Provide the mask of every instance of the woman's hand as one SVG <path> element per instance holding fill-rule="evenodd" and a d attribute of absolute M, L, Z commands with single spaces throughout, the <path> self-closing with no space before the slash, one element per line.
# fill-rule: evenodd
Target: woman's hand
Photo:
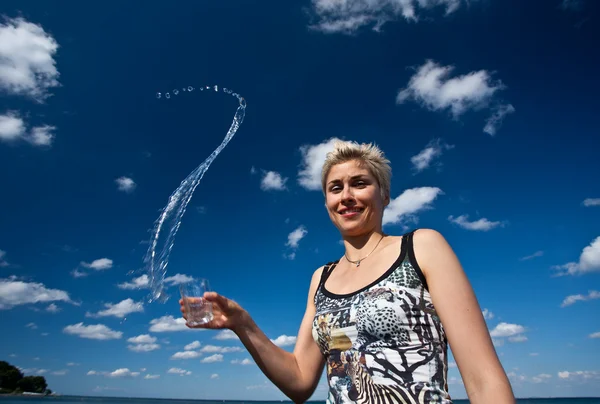
<path fill-rule="evenodd" d="M 228 329 L 235 330 L 243 326 L 248 317 L 246 311 L 236 302 L 218 294 L 215 292 L 206 292 L 203 298 L 207 301 L 212 303 L 213 319 L 209 322 L 204 324 L 191 326 L 187 324 L 188 328 Z M 180 307 L 183 317 L 187 320 L 184 301 L 181 298 L 179 301 Z M 187 298 L 190 303 L 199 298 Z"/>

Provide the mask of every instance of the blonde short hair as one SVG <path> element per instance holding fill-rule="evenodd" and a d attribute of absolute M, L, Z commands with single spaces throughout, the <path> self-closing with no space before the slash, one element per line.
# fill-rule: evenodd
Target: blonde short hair
<path fill-rule="evenodd" d="M 385 156 L 381 149 L 372 143 L 366 144 L 362 144 L 352 141 L 337 141 L 334 145 L 334 149 L 326 155 L 326 159 L 322 168 L 321 177 L 322 189 L 325 194 L 326 187 L 326 179 L 329 172 L 333 166 L 353 160 L 357 160 L 361 165 L 365 166 L 376 179 L 380 188 L 382 198 L 385 202 L 390 197 L 391 177 L 391 169 L 390 162 Z"/>

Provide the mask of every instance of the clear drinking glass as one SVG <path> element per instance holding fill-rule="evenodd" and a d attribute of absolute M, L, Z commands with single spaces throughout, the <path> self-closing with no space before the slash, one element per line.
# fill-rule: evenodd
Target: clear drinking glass
<path fill-rule="evenodd" d="M 212 303 L 207 301 L 203 297 L 205 292 L 210 291 L 208 280 L 203 278 L 183 283 L 180 286 L 180 292 L 183 301 L 187 319 L 186 323 L 191 326 L 201 325 L 210 322 L 213 318 Z"/>

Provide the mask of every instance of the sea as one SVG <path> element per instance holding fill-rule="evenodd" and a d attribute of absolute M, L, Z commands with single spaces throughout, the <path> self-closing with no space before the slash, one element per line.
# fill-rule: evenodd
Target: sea
<path fill-rule="evenodd" d="M 77 396 L 48 396 L 44 397 L 26 396 L 0 396 L 0 404 L 69 404 L 78 403 L 101 404 L 140 404 L 144 403 L 153 404 L 241 404 L 245 403 L 250 404 L 264 404 L 291 403 L 291 401 L 250 401 L 202 400 L 165 399 L 137 398 L 124 398 Z M 534 398 L 518 399 L 516 404 L 600 404 L 600 397 L 594 398 Z M 458 404 L 468 404 L 469 400 L 454 400 L 453 403 Z M 310 404 L 324 404 L 326 401 L 311 401 Z"/>

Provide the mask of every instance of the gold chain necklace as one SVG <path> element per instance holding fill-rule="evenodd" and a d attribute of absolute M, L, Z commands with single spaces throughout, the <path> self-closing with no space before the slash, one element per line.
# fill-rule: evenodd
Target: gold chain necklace
<path fill-rule="evenodd" d="M 360 259 L 355 261 L 351 260 L 347 257 L 346 252 L 344 252 L 344 256 L 348 262 L 353 263 L 351 264 L 356 264 L 356 267 L 359 267 L 361 262 L 374 252 L 384 237 L 384 235 L 382 235 L 382 236 L 376 245 L 371 252 L 364 257 Z"/>

